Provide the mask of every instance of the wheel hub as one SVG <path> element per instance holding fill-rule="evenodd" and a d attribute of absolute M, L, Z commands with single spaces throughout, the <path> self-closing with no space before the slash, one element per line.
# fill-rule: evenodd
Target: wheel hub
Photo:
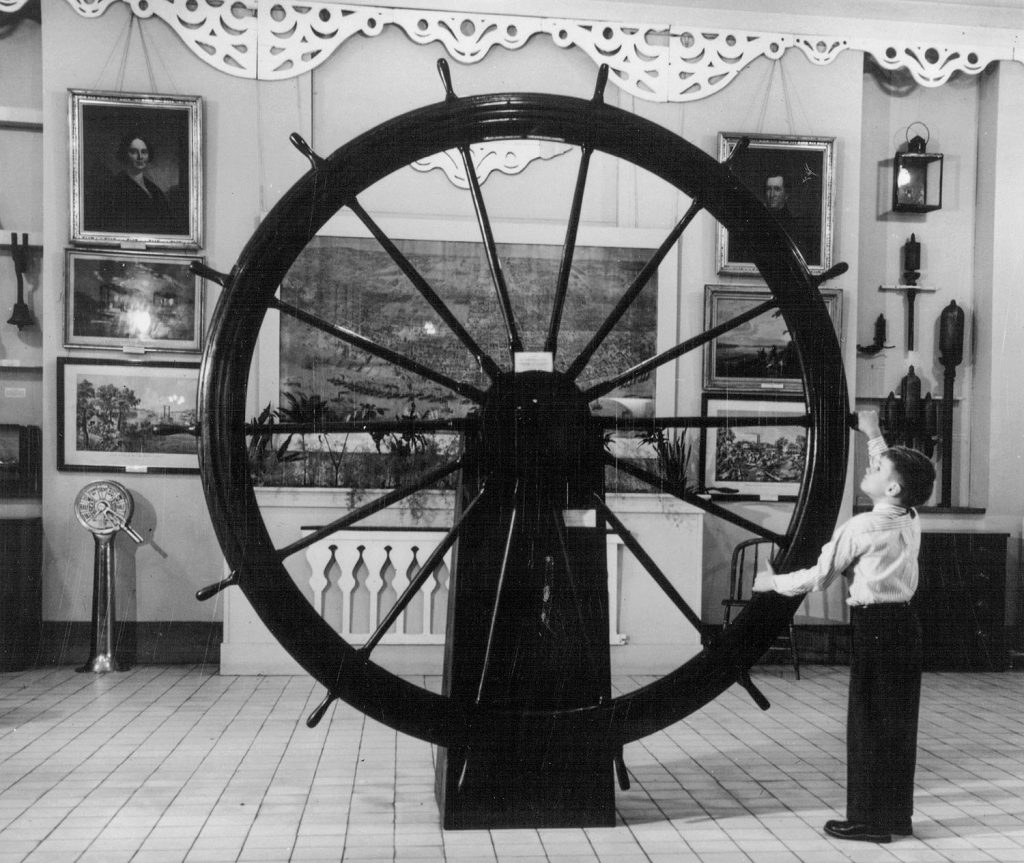
<path fill-rule="evenodd" d="M 588 473 L 592 484 L 594 472 L 603 472 L 603 463 L 600 458 L 601 429 L 592 419 L 588 404 L 577 384 L 559 372 L 530 371 L 502 375 L 494 384 L 482 409 L 481 449 L 487 462 L 485 473 L 497 483 L 524 483 L 536 493 L 552 494 L 560 497 L 564 507 L 568 488 L 578 486 L 583 472 Z"/>

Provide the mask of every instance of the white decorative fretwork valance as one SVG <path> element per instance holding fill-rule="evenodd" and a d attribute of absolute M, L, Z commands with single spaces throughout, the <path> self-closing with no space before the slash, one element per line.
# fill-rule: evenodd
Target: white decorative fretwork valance
<path fill-rule="evenodd" d="M 983 44 L 933 44 L 857 34 L 832 33 L 817 35 L 760 32 L 687 26 L 675 23 L 652 24 L 408 9 L 303 0 L 66 0 L 82 17 L 98 17 L 116 2 L 127 3 L 138 18 L 158 17 L 170 26 L 200 59 L 233 76 L 276 81 L 306 74 L 327 60 L 346 40 L 357 35 L 373 37 L 395 26 L 418 44 L 440 43 L 452 58 L 465 64 L 479 61 L 494 47 L 517 50 L 534 37 L 545 36 L 561 47 L 580 49 L 596 63 L 609 65 L 611 82 L 640 99 L 662 102 L 688 102 L 710 96 L 725 87 L 756 58 L 776 59 L 795 48 L 817 65 L 829 64 L 846 49 L 867 53 L 886 70 L 906 69 L 921 86 L 939 86 L 956 73 L 976 74 L 996 60 L 1020 60 L 1013 30 L 998 31 Z M 14 11 L 26 0 L 0 0 L 0 11 Z"/>

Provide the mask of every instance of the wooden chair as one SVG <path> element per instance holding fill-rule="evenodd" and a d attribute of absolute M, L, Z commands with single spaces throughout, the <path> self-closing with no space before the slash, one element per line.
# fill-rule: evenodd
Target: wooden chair
<path fill-rule="evenodd" d="M 724 618 L 724 625 L 729 627 L 733 616 L 749 602 L 750 590 L 757 572 L 774 556 L 778 546 L 769 540 L 755 538 L 741 542 L 734 548 L 731 560 L 729 597 L 721 601 L 725 609 Z M 796 678 L 800 680 L 799 658 L 795 647 L 794 628 L 790 620 L 787 630 L 780 634 L 769 650 L 786 650 L 789 654 Z"/>

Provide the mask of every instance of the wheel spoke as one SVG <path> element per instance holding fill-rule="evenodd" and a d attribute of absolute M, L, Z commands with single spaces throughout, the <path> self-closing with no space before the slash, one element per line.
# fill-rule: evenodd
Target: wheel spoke
<path fill-rule="evenodd" d="M 356 200 L 352 199 L 348 204 L 349 209 L 359 218 L 383 248 L 426 300 L 473 356 L 482 370 L 493 380 L 501 371 L 493 359 L 478 344 L 422 275 Z"/>
<path fill-rule="evenodd" d="M 574 379 L 581 373 L 594 353 L 631 305 L 679 238 L 703 207 L 699 200 L 693 200 L 684 215 L 655 252 L 629 288 L 620 299 L 615 308 L 594 334 L 589 342 L 567 371 L 568 376 Z M 727 164 L 747 149 L 750 142 L 749 138 L 741 138 L 723 164 Z"/>
<path fill-rule="evenodd" d="M 522 503 L 519 497 L 519 481 L 517 480 L 513 494 L 514 506 L 510 516 L 507 536 L 501 564 L 485 649 L 476 698 L 476 706 L 481 704 L 490 666 L 493 646 L 508 567 L 516 522 L 519 509 Z"/>
<path fill-rule="evenodd" d="M 760 315 L 776 307 L 776 301 L 771 299 L 757 305 L 749 310 L 726 321 L 699 335 L 687 340 L 636 365 L 610 380 L 597 384 L 586 391 L 584 395 L 589 401 L 605 395 L 620 386 L 667 363 Z"/>
<path fill-rule="evenodd" d="M 702 207 L 698 201 L 693 201 L 685 214 L 669 233 L 644 266 L 614 308 L 567 370 L 568 377 L 575 379 L 586 366 L 592 356 L 648 283 L 668 253 L 676 243 L 685 229 L 700 211 Z"/>
<path fill-rule="evenodd" d="M 544 350 L 554 355 L 557 349 L 558 335 L 575 248 L 581 211 L 589 166 L 593 148 L 585 145 L 582 150 L 575 189 L 567 227 L 547 338 L 545 344 Z"/>
<path fill-rule="evenodd" d="M 738 415 L 710 416 L 657 417 L 653 418 L 631 417 L 606 417 L 596 418 L 598 424 L 603 430 L 624 431 L 651 431 L 668 428 L 715 428 L 797 426 L 810 427 L 812 419 L 809 414 L 774 414 L 743 416 Z"/>
<path fill-rule="evenodd" d="M 413 494 L 434 484 L 462 467 L 462 459 L 453 462 L 430 471 L 413 484 L 402 486 L 365 504 L 294 542 L 277 550 L 277 558 L 282 561 L 291 555 L 327 537 L 335 531 L 346 528 L 359 521 L 396 503 Z"/>
<path fill-rule="evenodd" d="M 458 148 L 463 160 L 488 263 L 506 330 L 511 355 L 524 350 L 516 327 L 508 290 L 498 257 L 496 245 L 469 147 L 463 146 Z"/>
<path fill-rule="evenodd" d="M 605 458 L 606 464 L 625 472 L 659 490 L 673 495 L 687 503 L 695 506 L 710 514 L 743 528 L 756 535 L 774 541 L 783 549 L 789 544 L 786 535 L 778 534 L 715 503 L 687 490 L 680 485 L 627 462 L 606 454 Z"/>
<path fill-rule="evenodd" d="M 295 306 L 275 298 L 271 300 L 270 307 L 289 315 L 316 329 L 324 332 L 397 366 L 441 385 L 476 403 L 482 403 L 484 396 L 483 392 L 473 385 L 455 380 L 420 363 L 381 345 L 353 331 L 339 325 L 330 323 Z"/>
<path fill-rule="evenodd" d="M 695 628 L 699 634 L 702 633 L 702 621 L 676 589 L 623 523 L 619 520 L 599 495 L 594 493 L 593 497 L 606 520 L 628 548 L 671 601 Z"/>
<path fill-rule="evenodd" d="M 458 537 L 465 521 L 486 491 L 486 486 L 482 486 L 480 491 L 462 513 L 458 520 L 431 553 L 407 587 L 389 610 L 377 628 L 357 652 L 365 659 L 388 631 L 441 562 L 444 556 Z"/>

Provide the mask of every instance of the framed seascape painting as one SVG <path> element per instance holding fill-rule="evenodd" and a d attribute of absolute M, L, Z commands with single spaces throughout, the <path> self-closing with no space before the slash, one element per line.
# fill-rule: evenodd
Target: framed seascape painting
<path fill-rule="evenodd" d="M 807 427 L 798 424 L 786 425 L 783 418 L 778 424 L 756 425 L 727 425 L 704 429 L 701 436 L 701 463 L 703 467 L 703 486 L 709 493 L 724 495 L 750 496 L 763 500 L 779 500 L 793 497 L 798 493 L 807 455 Z M 789 415 L 804 416 L 808 412 L 802 400 L 775 398 L 727 398 L 705 394 L 702 398 L 702 415 L 708 417 L 755 417 L 765 419 Z"/>
<path fill-rule="evenodd" d="M 800 394 L 803 390 L 798 356 L 784 321 L 778 312 L 768 311 L 705 344 L 703 363 L 703 382 L 705 391 L 747 393 L 777 393 Z M 770 299 L 772 295 L 766 287 L 742 285 L 705 285 L 705 330 L 718 326 Z M 837 335 L 842 334 L 842 290 L 823 287 L 820 291 Z"/>
<path fill-rule="evenodd" d="M 193 261 L 202 262 L 203 258 L 154 253 L 128 253 L 116 251 L 69 249 L 66 253 L 65 279 L 66 289 L 64 346 L 70 347 L 106 348 L 130 352 L 139 351 L 198 352 L 202 350 L 204 282 L 189 269 Z"/>
<path fill-rule="evenodd" d="M 199 363 L 104 361 L 58 357 L 57 371 L 58 419 L 58 470 L 153 473 L 198 473 L 197 439 L 188 433 L 158 434 L 160 426 L 188 426 L 196 424 Z"/>
<path fill-rule="evenodd" d="M 787 231 L 802 254 L 811 273 L 820 274 L 832 265 L 834 209 L 834 138 L 790 135 L 747 135 L 740 133 L 719 133 L 719 161 L 729 158 L 741 138 L 750 139 L 749 147 L 730 162 L 730 169 L 767 207 Z M 751 251 L 730 237 L 729 232 L 720 223 L 717 227 L 717 270 L 724 274 L 758 274 Z"/>
<path fill-rule="evenodd" d="M 70 234 L 72 242 L 144 247 L 196 247 L 201 245 L 203 224 L 202 97 L 78 90 L 69 90 L 70 167 Z"/>

